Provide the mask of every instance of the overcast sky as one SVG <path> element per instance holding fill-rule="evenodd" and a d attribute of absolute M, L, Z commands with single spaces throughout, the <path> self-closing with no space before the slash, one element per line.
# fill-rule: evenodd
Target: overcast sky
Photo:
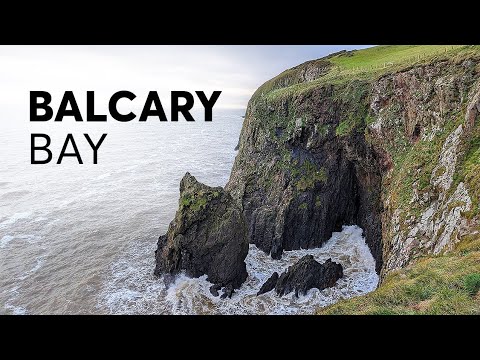
<path fill-rule="evenodd" d="M 0 123 L 11 117 L 28 119 L 28 95 L 30 90 L 47 90 L 53 95 L 52 105 L 57 107 L 65 90 L 72 90 L 76 96 L 80 109 L 84 113 L 86 90 L 95 90 L 96 107 L 107 110 L 106 105 L 111 95 L 118 90 L 130 90 L 138 96 L 131 105 L 132 109 L 141 108 L 148 91 L 155 90 L 159 92 L 162 102 L 168 103 L 171 90 L 185 90 L 189 91 L 202 90 L 209 96 L 213 90 L 221 90 L 222 94 L 214 108 L 245 108 L 248 100 L 258 86 L 287 68 L 344 49 L 355 49 L 368 47 L 357 45 L 320 46 L 0 46 Z"/>

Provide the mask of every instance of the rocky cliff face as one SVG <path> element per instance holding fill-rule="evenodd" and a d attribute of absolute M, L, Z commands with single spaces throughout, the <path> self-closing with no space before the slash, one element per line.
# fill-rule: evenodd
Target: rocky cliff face
<path fill-rule="evenodd" d="M 239 153 L 226 188 L 239 201 L 247 219 L 250 241 L 276 258 L 280 257 L 283 250 L 317 247 L 330 238 L 333 231 L 339 231 L 342 225 L 356 223 L 364 228 L 371 248 L 380 270 L 382 263 L 381 244 L 375 240 L 381 238 L 381 219 L 382 205 L 379 192 L 385 161 L 365 139 L 364 134 L 353 129 L 355 119 L 365 119 L 369 113 L 367 100 L 370 84 L 360 81 L 336 87 L 330 84 L 318 86 L 306 95 L 270 100 L 262 96 L 256 97 L 250 102 L 241 136 Z M 341 133 L 338 129 L 343 120 L 349 123 Z"/>
<path fill-rule="evenodd" d="M 356 223 L 364 229 L 367 242 L 377 262 L 377 270 L 383 274 L 404 266 L 417 257 L 431 253 L 435 254 L 451 249 L 464 235 L 474 231 L 478 215 L 478 199 L 472 199 L 469 187 L 476 186 L 472 181 L 468 185 L 460 174 L 458 158 L 464 156 L 477 125 L 475 120 L 479 115 L 480 85 L 479 50 L 451 53 L 377 72 L 342 76 L 325 75 L 326 61 L 310 62 L 285 72 L 261 87 L 250 100 L 240 140 L 239 150 L 227 189 L 239 203 L 247 219 L 250 241 L 274 257 L 280 257 L 283 250 L 318 247 L 344 224 Z M 310 79 L 301 78 L 308 70 L 317 75 Z M 318 71 L 310 70 L 316 63 L 320 67 Z"/>
<path fill-rule="evenodd" d="M 413 259 L 428 253 L 436 254 L 451 249 L 465 235 L 473 231 L 476 222 L 470 220 L 478 214 L 478 198 L 474 200 L 476 204 L 474 210 L 470 191 L 476 191 L 477 184 L 467 184 L 459 175 L 463 165 L 458 160 L 464 153 L 472 136 L 478 109 L 478 94 L 480 90 L 478 58 L 474 57 L 460 61 L 444 60 L 386 76 L 372 84 L 371 107 L 375 121 L 367 128 L 375 148 L 387 151 L 390 157 L 396 160 L 392 168 L 383 175 L 383 195 L 384 211 L 382 215 L 384 251 L 386 258 L 384 273 L 405 266 Z"/>
<path fill-rule="evenodd" d="M 318 247 L 345 224 L 357 224 L 363 228 L 367 242 L 376 261 L 377 270 L 383 277 L 393 270 L 406 266 L 420 256 L 448 251 L 466 235 L 478 229 L 479 195 L 477 164 L 478 160 L 480 97 L 480 50 L 476 47 L 460 47 L 443 53 L 401 61 L 378 67 L 373 65 L 345 70 L 337 64 L 348 63 L 355 53 L 343 53 L 300 65 L 281 74 L 260 87 L 249 102 L 239 143 L 239 151 L 225 192 L 235 204 L 235 214 L 241 213 L 245 220 L 248 240 L 275 258 L 281 257 L 283 250 Z M 386 46 L 378 51 L 391 51 Z"/>

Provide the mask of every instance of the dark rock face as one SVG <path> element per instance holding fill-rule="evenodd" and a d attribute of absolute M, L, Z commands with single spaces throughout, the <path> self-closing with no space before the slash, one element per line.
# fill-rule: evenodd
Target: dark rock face
<path fill-rule="evenodd" d="M 222 288 L 220 287 L 222 286 L 214 284 L 216 285 L 212 285 L 209 289 L 210 292 L 213 296 L 218 297 L 219 295 L 218 291 Z"/>
<path fill-rule="evenodd" d="M 284 250 L 319 247 L 332 236 L 332 232 L 341 230 L 342 225 L 356 224 L 362 227 L 368 244 L 376 261 L 377 272 L 382 268 L 382 205 L 380 193 L 385 160 L 366 140 L 365 134 L 355 129 L 355 119 L 361 124 L 369 113 L 367 101 L 370 85 L 359 80 L 343 87 L 317 86 L 308 97 L 299 96 L 268 103 L 254 97 L 250 101 L 241 135 L 239 151 L 226 189 L 239 203 L 243 209 L 247 222 L 250 241 L 277 260 Z"/>
<path fill-rule="evenodd" d="M 274 289 L 279 277 L 278 273 L 276 272 L 274 272 L 270 278 L 262 285 L 260 289 L 257 293 L 257 296 L 265 293 L 269 292 Z"/>
<path fill-rule="evenodd" d="M 275 288 L 276 293 L 280 296 L 287 294 L 293 291 L 298 298 L 298 294 L 305 295 L 309 289 L 314 288 L 321 290 L 334 286 L 337 280 L 343 276 L 343 268 L 340 264 L 333 262 L 329 258 L 325 263 L 321 264 L 314 260 L 313 255 L 306 255 L 292 266 L 288 268 L 287 272 L 282 273 L 277 282 Z"/>
<path fill-rule="evenodd" d="M 232 285 L 232 289 L 240 287 L 247 277 L 246 266 L 244 260 L 248 252 L 248 241 L 246 224 L 241 210 L 229 194 L 220 187 L 212 188 L 200 183 L 187 172 L 180 184 L 180 195 L 179 208 L 174 219 L 170 224 L 168 231 L 165 235 L 160 236 L 156 253 L 156 266 L 154 274 L 158 275 L 162 273 L 174 274 L 184 270 L 189 276 L 198 277 L 206 274 L 209 281 L 217 285 L 224 286 Z"/>
<path fill-rule="evenodd" d="M 223 288 L 223 294 L 221 295 L 221 299 L 231 298 L 234 292 L 234 289 L 232 284 L 229 284 Z"/>

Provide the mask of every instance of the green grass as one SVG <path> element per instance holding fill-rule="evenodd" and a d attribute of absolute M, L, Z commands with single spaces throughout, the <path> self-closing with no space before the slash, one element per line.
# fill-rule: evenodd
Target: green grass
<path fill-rule="evenodd" d="M 360 116 L 358 114 L 350 113 L 346 120 L 341 121 L 335 130 L 335 134 L 340 137 L 342 136 L 346 136 L 350 134 L 355 130 L 359 130 L 364 131 L 365 125 L 366 125 L 366 121 Z"/>
<path fill-rule="evenodd" d="M 308 208 L 308 204 L 306 203 L 302 203 L 298 206 L 298 210 L 307 210 Z"/>
<path fill-rule="evenodd" d="M 378 289 L 373 292 L 363 296 L 341 301 L 328 307 L 318 310 L 317 314 L 449 314 L 480 314 L 480 239 L 479 234 L 461 242 L 454 252 L 438 256 L 422 258 L 408 267 L 389 274 Z"/>
<path fill-rule="evenodd" d="M 353 130 L 355 126 L 355 122 L 349 119 L 341 122 L 340 122 L 335 131 L 336 135 L 339 136 L 343 136 L 347 135 Z"/>
<path fill-rule="evenodd" d="M 183 194 L 179 201 L 179 207 L 181 211 L 188 210 L 194 212 L 198 211 L 205 208 L 208 202 L 218 197 L 220 193 L 217 191 L 197 191 L 199 192 L 187 193 Z"/>
<path fill-rule="evenodd" d="M 254 100 L 263 97 L 268 101 L 272 101 L 289 97 L 305 95 L 310 91 L 323 84 L 336 84 L 348 82 L 354 79 L 371 81 L 385 74 L 400 71 L 416 64 L 423 64 L 442 59 L 456 59 L 463 56 L 480 56 L 480 46 L 450 45 L 394 45 L 392 46 L 380 46 L 349 52 L 334 56 L 307 62 L 285 71 L 262 85 L 255 93 L 252 98 Z M 307 82 L 303 81 L 301 75 L 305 68 L 313 65 L 327 69 L 317 79 Z"/>
<path fill-rule="evenodd" d="M 363 70 L 367 71 L 400 64 L 413 63 L 430 57 L 462 48 L 463 46 L 456 45 L 452 46 L 440 45 L 425 45 L 421 46 L 411 45 L 396 45 L 392 46 L 378 46 L 348 53 L 331 58 L 330 61 L 342 69 L 349 70 Z"/>
<path fill-rule="evenodd" d="M 480 125 L 478 120 L 473 129 L 469 130 L 471 134 L 469 141 L 463 144 L 462 155 L 457 163 L 456 170 L 454 177 L 454 184 L 456 185 L 460 182 L 465 182 L 472 200 L 472 209 L 469 215 L 470 218 L 480 214 L 480 134 Z"/>
<path fill-rule="evenodd" d="M 402 215 L 410 214 L 419 215 L 420 211 L 423 210 L 423 205 L 417 202 L 411 203 L 415 183 L 420 194 L 427 191 L 432 192 L 436 191 L 430 184 L 431 177 L 446 138 L 463 122 L 463 113 L 451 115 L 451 120 L 446 123 L 443 128 L 435 137 L 432 141 L 424 140 L 411 144 L 404 134 L 398 133 L 395 137 L 395 143 L 388 150 L 392 157 L 394 167 L 389 179 L 385 184 L 385 190 L 390 196 L 392 207 L 408 211 Z M 445 168 L 441 168 L 437 171 L 436 176 L 440 176 L 445 170 Z M 404 223 L 403 218 L 401 223 Z"/>
<path fill-rule="evenodd" d="M 464 286 L 469 294 L 469 295 L 473 296 L 477 294 L 477 293 L 480 289 L 480 273 L 473 273 L 465 276 L 464 281 Z"/>
<path fill-rule="evenodd" d="M 327 181 L 327 176 L 324 168 L 317 168 L 314 164 L 307 160 L 303 163 L 299 169 L 299 174 L 294 176 L 298 178 L 297 179 L 295 185 L 297 191 L 302 192 L 313 189 L 318 181 L 324 183 Z"/>

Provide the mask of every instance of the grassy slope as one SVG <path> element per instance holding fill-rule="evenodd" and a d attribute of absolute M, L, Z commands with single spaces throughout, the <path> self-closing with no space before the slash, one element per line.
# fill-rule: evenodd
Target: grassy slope
<path fill-rule="evenodd" d="M 380 287 L 375 291 L 364 296 L 342 301 L 318 311 L 318 314 L 480 314 L 480 236 L 476 234 L 471 236 L 460 243 L 456 250 L 448 254 L 435 257 L 424 257 L 411 266 L 388 275 Z"/>
<path fill-rule="evenodd" d="M 377 290 L 365 296 L 342 301 L 324 309 L 319 309 L 319 314 L 480 314 L 480 233 L 465 236 L 452 253 L 431 257 L 424 257 L 405 269 L 389 274 Z M 328 71 L 317 79 L 309 82 L 301 82 L 301 72 L 310 62 L 285 71 L 260 87 L 254 95 L 253 99 L 264 98 L 268 103 L 295 96 L 304 95 L 316 87 L 325 84 L 348 84 L 355 80 L 373 81 L 385 74 L 407 69 L 413 66 L 447 58 L 456 61 L 473 55 L 480 56 L 480 46 L 379 46 L 367 49 L 334 56 L 313 63 L 324 65 L 327 61 L 330 67 Z M 428 184 L 432 165 L 438 156 L 438 148 L 444 141 L 426 143 L 420 140 L 411 151 L 401 153 L 394 157 L 395 166 L 400 168 L 398 178 L 394 185 L 398 187 L 399 201 L 411 199 L 410 192 L 404 188 L 411 189 L 413 180 L 408 177 L 410 168 L 422 168 L 426 177 L 419 182 Z M 480 126 L 476 126 L 468 143 L 464 144 L 455 175 L 455 184 L 463 180 L 469 189 L 473 204 L 472 217 L 479 214 L 480 180 Z M 338 137 L 347 133 L 355 126 L 346 121 L 336 128 Z M 456 123 L 464 121 L 461 115 L 457 120 L 449 123 L 440 139 L 442 141 Z"/>
<path fill-rule="evenodd" d="M 377 68 L 381 68 L 398 64 L 403 64 L 414 63 L 422 59 L 463 48 L 463 46 L 457 46 L 433 45 L 425 46 L 403 45 L 396 45 L 394 46 L 378 46 L 355 52 L 352 56 L 338 56 L 331 59 L 332 62 L 345 69 L 351 69 L 364 68 L 369 71 Z"/>
<path fill-rule="evenodd" d="M 308 62 L 287 70 L 262 85 L 254 94 L 253 98 L 263 97 L 270 101 L 293 96 L 303 94 L 322 84 L 331 84 L 344 83 L 354 79 L 359 80 L 373 80 L 385 74 L 405 69 L 420 64 L 448 58 L 468 56 L 472 53 L 480 54 L 480 46 L 462 45 L 423 45 L 419 46 L 407 45 L 397 45 L 393 46 L 379 46 L 338 55 Z M 324 75 L 313 81 L 300 83 L 298 74 L 308 65 L 316 63 L 330 64 L 330 69 Z"/>

